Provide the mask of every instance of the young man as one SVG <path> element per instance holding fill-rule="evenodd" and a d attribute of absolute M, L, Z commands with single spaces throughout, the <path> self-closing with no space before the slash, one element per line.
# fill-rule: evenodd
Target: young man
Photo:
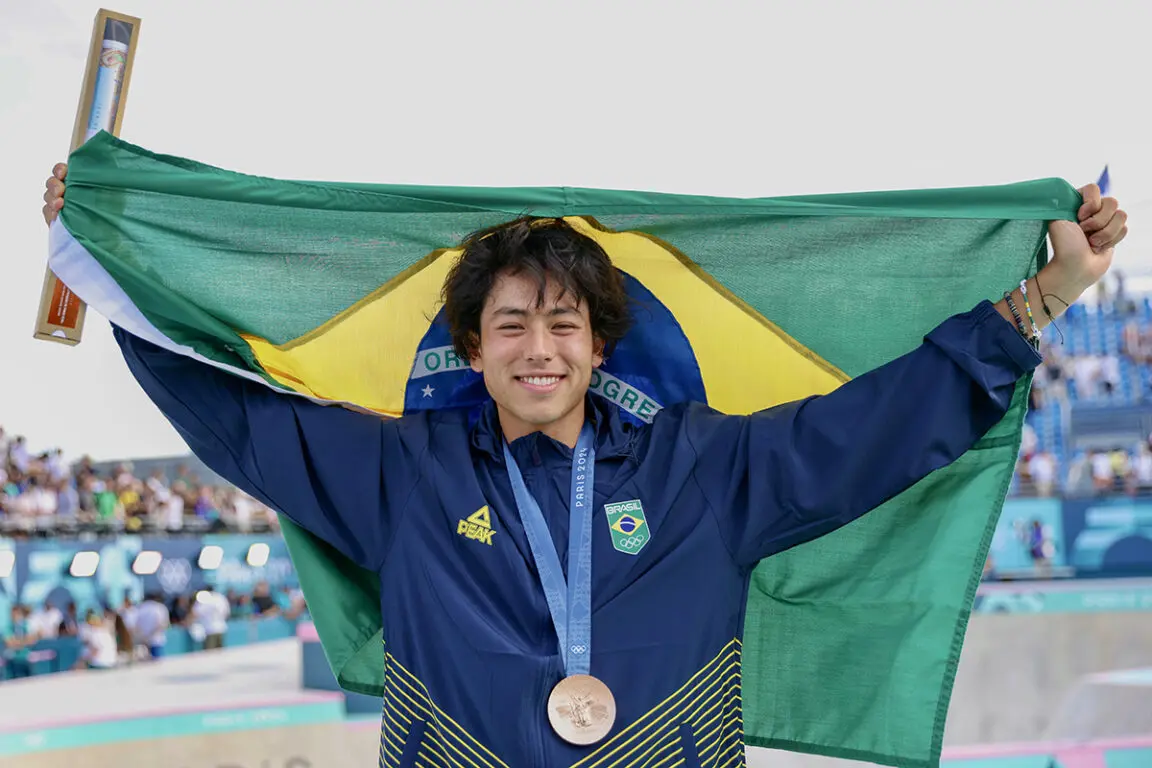
<path fill-rule="evenodd" d="M 627 330 L 630 314 L 620 276 L 598 245 L 557 220 L 521 220 L 472 236 L 444 285 L 445 312 L 456 350 L 482 376 L 491 399 L 475 421 L 460 411 L 428 412 L 389 421 L 288 396 L 173 354 L 116 330 L 126 361 L 144 389 L 208 466 L 380 577 L 387 663 L 380 764 L 408 766 L 739 765 L 744 757 L 737 681 L 749 575 L 759 560 L 840 528 L 961 455 L 1005 414 L 1018 379 L 1039 363 L 1025 311 L 1025 299 L 1015 287 L 1011 302 L 984 303 L 937 326 L 919 348 L 827 394 L 748 416 L 725 416 L 698 404 L 669 406 L 644 428 L 622 423 L 614 406 L 588 395 L 591 374 Z M 1056 257 L 1027 287 L 1038 326 L 1048 322 L 1038 300 L 1042 293 L 1056 315 L 1103 275 L 1124 232 L 1124 214 L 1088 186 L 1078 225 L 1059 221 L 1050 228 Z M 62 172 L 48 182 L 45 215 L 50 220 L 62 205 Z"/>

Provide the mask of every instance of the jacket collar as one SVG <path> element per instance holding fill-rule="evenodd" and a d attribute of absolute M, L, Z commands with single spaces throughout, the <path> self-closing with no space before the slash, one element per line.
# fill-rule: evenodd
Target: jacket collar
<path fill-rule="evenodd" d="M 616 458 L 634 455 L 634 442 L 637 436 L 637 429 L 633 424 L 624 422 L 619 418 L 619 407 L 603 398 L 587 394 L 585 400 L 586 420 L 591 422 L 596 436 L 595 447 L 597 458 Z M 504 460 L 502 443 L 503 437 L 495 402 L 489 398 L 483 405 L 471 431 L 471 443 L 474 449 L 488 454 L 501 465 Z M 540 433 L 534 433 L 515 441 L 547 441 L 563 451 L 570 453 L 570 448 Z"/>

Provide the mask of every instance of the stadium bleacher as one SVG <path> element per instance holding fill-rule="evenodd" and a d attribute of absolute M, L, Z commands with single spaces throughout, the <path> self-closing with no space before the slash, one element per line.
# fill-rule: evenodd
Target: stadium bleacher
<path fill-rule="evenodd" d="M 1032 403 L 1012 494 L 1078 496 L 1117 492 L 1142 493 L 1152 492 L 1152 302 L 1147 296 L 1133 299 L 1121 294 L 1092 304 L 1077 304 L 1058 322 L 1058 330 L 1046 332 L 1044 348 L 1045 362 L 1035 376 Z M 1032 476 L 1032 458 L 1039 453 L 1049 454 L 1055 462 L 1055 480 L 1049 492 L 1039 486 Z M 1105 465 L 1111 465 L 1111 477 L 1106 477 Z"/>

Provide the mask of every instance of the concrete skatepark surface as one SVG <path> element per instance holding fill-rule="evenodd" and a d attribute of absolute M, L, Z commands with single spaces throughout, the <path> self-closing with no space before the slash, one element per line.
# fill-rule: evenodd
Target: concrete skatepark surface
<path fill-rule="evenodd" d="M 345 741 L 344 727 L 337 724 L 272 729 L 105 744 L 0 759 L 1 768 L 338 768 L 376 765 L 375 751 L 370 751 L 366 758 Z"/>
<path fill-rule="evenodd" d="M 980 615 L 970 621 L 955 685 L 945 733 L 945 745 L 960 745 L 1110 737 L 1152 734 L 1152 707 L 1142 725 L 1133 724 L 1124 730 L 1143 729 L 1140 733 L 1108 733 L 1105 723 L 1117 722 L 1123 711 L 1124 687 L 1100 684 L 1085 687 L 1087 676 L 1119 670 L 1152 668 L 1152 611 L 1105 613 Z M 1095 712 L 1089 713 L 1086 702 L 1079 705 L 1081 718 L 1090 718 L 1097 723 L 1096 732 L 1059 714 L 1076 698 L 1082 697 L 1090 691 Z"/>
<path fill-rule="evenodd" d="M 299 649 L 295 639 L 212 652 L 185 655 L 116 670 L 72 672 L 0 683 L 0 768 L 126 768 L 309 768 L 369 765 L 347 751 L 347 728 L 340 694 L 302 691 L 299 686 Z"/>

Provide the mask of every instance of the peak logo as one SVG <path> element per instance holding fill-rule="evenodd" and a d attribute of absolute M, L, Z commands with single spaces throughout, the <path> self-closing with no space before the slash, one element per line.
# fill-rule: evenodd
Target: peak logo
<path fill-rule="evenodd" d="M 457 533 L 469 539 L 478 541 L 489 546 L 493 546 L 494 529 L 492 528 L 489 507 L 485 505 L 465 519 L 458 520 Z"/>

